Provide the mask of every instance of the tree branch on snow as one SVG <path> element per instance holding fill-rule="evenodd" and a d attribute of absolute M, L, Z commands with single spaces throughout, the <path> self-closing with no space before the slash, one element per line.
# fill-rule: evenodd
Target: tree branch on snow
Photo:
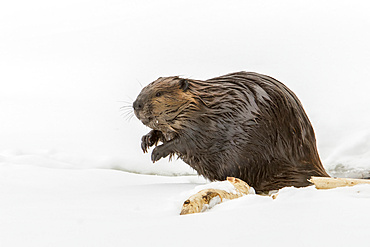
<path fill-rule="evenodd" d="M 206 189 L 202 190 L 195 194 L 189 197 L 189 199 L 184 202 L 180 215 L 190 214 L 195 213 L 203 212 L 224 201 L 225 200 L 231 200 L 246 195 L 250 193 L 251 188 L 248 184 L 241 180 L 237 178 L 232 177 L 228 177 L 227 180 L 229 182 L 234 186 L 235 190 L 232 192 L 228 192 L 224 190 L 220 189 Z"/>
<path fill-rule="evenodd" d="M 339 187 L 352 186 L 359 184 L 370 184 L 370 180 L 366 179 L 359 179 L 343 178 L 339 178 L 321 177 L 311 177 L 310 182 L 314 184 L 317 189 L 330 189 Z"/>

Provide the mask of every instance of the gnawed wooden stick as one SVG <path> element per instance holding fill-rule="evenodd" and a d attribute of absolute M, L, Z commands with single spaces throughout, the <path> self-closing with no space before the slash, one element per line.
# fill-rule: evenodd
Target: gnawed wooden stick
<path fill-rule="evenodd" d="M 237 178 L 231 177 L 226 178 L 235 188 L 235 192 L 228 192 L 224 190 L 218 189 L 206 189 L 202 190 L 195 194 L 189 197 L 189 199 L 184 202 L 180 215 L 182 215 L 202 212 L 212 207 L 217 204 L 221 203 L 224 199 L 231 200 L 242 196 L 250 193 L 251 188 L 248 184 L 241 180 Z"/>
<path fill-rule="evenodd" d="M 321 177 L 311 177 L 310 182 L 314 184 L 317 189 L 330 189 L 339 187 L 352 186 L 359 184 L 370 184 L 370 180 L 366 179 L 359 179 L 343 178 L 339 178 Z"/>

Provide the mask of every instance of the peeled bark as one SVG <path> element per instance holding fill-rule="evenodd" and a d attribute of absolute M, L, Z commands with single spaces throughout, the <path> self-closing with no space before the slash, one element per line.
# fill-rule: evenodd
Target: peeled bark
<path fill-rule="evenodd" d="M 219 189 L 206 189 L 202 190 L 195 194 L 189 197 L 189 199 L 184 202 L 180 215 L 182 215 L 202 212 L 213 207 L 213 206 L 222 202 L 225 200 L 231 200 L 249 194 L 250 188 L 251 188 L 248 184 L 241 180 L 237 178 L 232 177 L 228 177 L 227 180 L 235 187 L 235 191 L 232 193 Z"/>
<path fill-rule="evenodd" d="M 310 182 L 314 184 L 317 189 L 330 189 L 339 187 L 352 186 L 359 184 L 370 184 L 370 180 L 366 179 L 359 179 L 343 178 L 339 178 L 321 177 L 311 177 Z"/>

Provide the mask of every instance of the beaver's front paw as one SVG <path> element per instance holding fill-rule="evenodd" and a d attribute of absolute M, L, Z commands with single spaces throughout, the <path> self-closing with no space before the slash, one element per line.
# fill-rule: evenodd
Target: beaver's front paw
<path fill-rule="evenodd" d="M 141 147 L 144 153 L 146 153 L 149 147 L 152 147 L 150 146 L 154 145 L 154 141 L 151 141 L 151 137 L 150 134 L 146 134 L 148 135 L 144 135 L 141 140 Z"/>
<path fill-rule="evenodd" d="M 159 145 L 161 146 L 157 146 L 153 151 L 151 157 L 151 161 L 152 159 L 153 163 L 159 160 L 160 159 L 165 157 L 169 155 L 170 153 L 170 152 L 166 147 L 165 145 Z"/>
<path fill-rule="evenodd" d="M 159 131 L 157 130 L 153 130 L 148 133 L 148 134 L 143 136 L 141 140 L 141 147 L 144 153 L 146 153 L 149 148 L 150 147 L 157 143 L 160 139 L 162 135 L 163 134 Z"/>

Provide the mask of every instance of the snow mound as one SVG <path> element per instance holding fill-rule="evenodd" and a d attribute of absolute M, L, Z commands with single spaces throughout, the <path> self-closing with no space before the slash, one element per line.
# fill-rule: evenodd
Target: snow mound
<path fill-rule="evenodd" d="M 49 168 L 76 169 L 89 169 L 94 168 L 120 170 L 132 173 L 152 175 L 175 176 L 183 176 L 196 175 L 195 171 L 183 162 L 176 160 L 169 162 L 165 160 L 157 162 L 154 165 L 149 159 L 147 162 L 143 162 L 131 159 L 124 156 L 93 155 L 93 154 L 86 155 L 82 154 L 75 154 L 60 152 L 53 150 L 38 150 L 34 151 L 12 150 L 2 150 L 0 153 L 0 164 L 12 164 L 28 166 L 35 166 Z"/>
<path fill-rule="evenodd" d="M 370 129 L 365 129 L 357 132 L 356 134 L 349 136 L 339 143 L 338 145 L 332 152 L 323 162 L 326 168 L 331 175 L 337 177 L 364 178 L 370 178 Z"/>

